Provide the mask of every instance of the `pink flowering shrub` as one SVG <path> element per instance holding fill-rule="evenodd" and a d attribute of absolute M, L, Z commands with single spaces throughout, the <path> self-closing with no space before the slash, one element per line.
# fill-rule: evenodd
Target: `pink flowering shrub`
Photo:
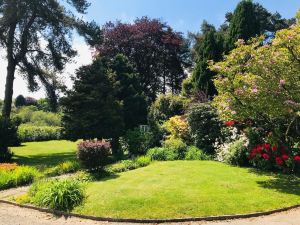
<path fill-rule="evenodd" d="M 109 157 L 111 154 L 111 146 L 109 142 L 103 141 L 98 141 L 90 140 L 88 141 L 84 141 L 78 144 L 77 155 L 78 158 L 80 162 L 85 168 L 92 169 L 96 169 L 103 168 L 109 161 Z"/>
<path fill-rule="evenodd" d="M 273 146 L 267 143 L 263 144 L 259 144 L 257 145 L 250 151 L 249 156 L 250 163 L 257 168 L 269 170 L 276 169 L 282 170 L 284 172 L 299 172 L 300 164 L 300 150 L 296 149 L 288 149 L 283 147 Z"/>

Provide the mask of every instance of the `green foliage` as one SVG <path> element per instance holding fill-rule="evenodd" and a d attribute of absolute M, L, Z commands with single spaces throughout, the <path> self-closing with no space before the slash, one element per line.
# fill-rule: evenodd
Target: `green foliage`
<path fill-rule="evenodd" d="M 130 155 L 144 155 L 147 151 L 149 148 L 153 147 L 153 134 L 149 132 L 141 132 L 139 128 L 136 128 L 132 130 L 128 130 L 125 134 L 123 138 L 125 149 L 126 150 L 128 151 Z"/>
<path fill-rule="evenodd" d="M 300 46 L 300 25 L 298 24 L 287 29 L 277 32 L 275 37 L 270 44 L 262 44 L 264 37 L 254 39 L 251 43 L 247 44 L 240 42 L 237 48 L 230 53 L 224 61 L 211 66 L 211 68 L 219 73 L 218 77 L 215 81 L 219 94 L 214 100 L 214 105 L 217 107 L 221 117 L 224 121 L 234 120 L 247 126 L 260 127 L 264 129 L 266 135 L 271 134 L 273 141 L 279 142 L 286 142 L 291 145 L 300 138 L 298 127 L 299 122 L 299 104 L 300 100 L 299 87 L 299 83 L 295 80 L 299 73 L 299 68 L 300 64 L 299 59 L 300 55 L 298 50 Z"/>
<path fill-rule="evenodd" d="M 118 173 L 136 169 L 141 167 L 145 167 L 149 165 L 151 162 L 151 158 L 147 156 L 141 156 L 131 160 L 124 160 L 117 163 L 115 163 L 106 167 L 105 170 L 111 173 Z"/>
<path fill-rule="evenodd" d="M 176 95 L 169 94 L 165 95 L 160 95 L 157 99 L 151 106 L 149 114 L 149 118 L 150 122 L 154 122 L 154 121 L 160 124 L 161 124 L 170 118 L 177 115 L 183 115 L 186 108 L 189 102 L 186 98 Z"/>
<path fill-rule="evenodd" d="M 185 142 L 181 139 L 177 138 L 172 138 L 165 140 L 163 144 L 163 147 L 170 150 L 174 153 L 176 161 L 177 160 L 181 160 L 185 158 L 185 155 L 187 150 L 187 146 Z"/>
<path fill-rule="evenodd" d="M 5 119 L 6 118 L 0 116 L 0 163 L 9 161 L 12 157 L 12 153 L 10 151 L 8 147 L 18 145 L 20 144 L 19 139 L 17 135 L 17 131 L 19 123 L 19 122 L 15 120 L 11 120 Z"/>
<path fill-rule="evenodd" d="M 239 139 L 229 145 L 228 151 L 225 157 L 225 161 L 230 164 L 232 165 L 241 166 L 249 166 L 249 158 L 248 160 L 249 152 L 248 147 L 244 138 L 240 138 L 242 139 Z"/>
<path fill-rule="evenodd" d="M 209 160 L 211 157 L 206 154 L 200 149 L 195 146 L 189 146 L 188 148 L 185 156 L 185 160 Z"/>
<path fill-rule="evenodd" d="M 162 125 L 162 128 L 166 130 L 168 133 L 169 134 L 168 139 L 181 139 L 185 141 L 189 141 L 190 139 L 189 133 L 189 129 L 186 117 L 184 116 L 175 116 L 173 117 L 172 117 L 168 120 Z"/>
<path fill-rule="evenodd" d="M 115 138 L 121 136 L 124 132 L 124 124 L 122 114 L 122 109 L 121 102 L 116 97 L 117 91 L 114 87 L 113 76 L 109 67 L 107 59 L 99 58 L 90 65 L 81 67 L 76 73 L 73 90 L 69 91 L 66 96 L 61 102 L 64 108 L 63 124 L 66 137 L 71 140 L 84 139 L 92 139 L 96 138 L 100 139 L 105 138 Z"/>
<path fill-rule="evenodd" d="M 29 124 L 39 126 L 61 126 L 61 115 L 57 113 L 48 112 L 42 111 L 39 110 L 38 106 L 28 106 L 18 109 L 16 114 L 14 114 L 14 117 L 16 117 L 20 118 L 21 122 L 25 124 Z"/>
<path fill-rule="evenodd" d="M 54 167 L 52 167 L 46 170 L 45 173 L 48 176 L 57 176 L 69 173 L 73 173 L 79 171 L 81 167 L 78 161 L 66 161 Z"/>
<path fill-rule="evenodd" d="M 16 169 L 12 170 L 0 170 L 0 190 L 6 189 L 10 188 L 24 185 L 32 183 L 34 180 L 40 176 L 40 174 L 36 168 L 27 166 L 18 166 Z"/>
<path fill-rule="evenodd" d="M 92 169 L 101 169 L 106 165 L 107 165 L 109 161 L 109 157 L 111 154 L 111 148 L 110 143 L 103 141 L 83 141 L 78 144 L 77 155 L 77 157 L 80 162 L 85 168 Z"/>
<path fill-rule="evenodd" d="M 117 97 L 122 103 L 123 118 L 125 126 L 125 129 L 132 129 L 137 126 L 142 124 L 146 124 L 147 118 L 147 106 L 146 99 L 144 95 L 140 80 L 139 75 L 134 72 L 134 69 L 126 56 L 119 54 L 112 59 L 109 66 L 113 72 L 114 85 L 117 90 Z"/>
<path fill-rule="evenodd" d="M 218 117 L 216 110 L 209 104 L 201 103 L 200 104 L 196 104 L 191 107 L 188 114 L 188 121 L 190 128 L 191 136 L 194 143 L 198 148 L 203 149 L 207 153 L 212 154 L 215 152 L 214 145 L 217 140 L 221 138 L 222 134 L 221 130 L 222 124 Z"/>
<path fill-rule="evenodd" d="M 161 147 L 156 147 L 148 150 L 147 155 L 148 156 L 153 160 L 162 161 L 171 161 L 175 160 L 177 156 L 173 150 L 167 148 Z"/>
<path fill-rule="evenodd" d="M 22 95 L 18 95 L 15 100 L 15 106 L 18 108 L 26 105 L 26 100 L 24 96 Z"/>
<path fill-rule="evenodd" d="M 19 139 L 23 142 L 40 141 L 53 140 L 57 140 L 61 139 L 61 133 L 62 129 L 61 127 L 47 126 L 39 126 L 27 124 L 23 124 L 19 126 L 18 131 L 18 135 Z"/>
<path fill-rule="evenodd" d="M 64 180 L 60 180 L 40 181 L 36 183 L 30 188 L 29 195 L 31 197 L 31 201 L 35 204 L 42 207 L 46 207 L 51 209 L 65 211 L 71 211 L 75 207 L 80 205 L 83 201 L 85 197 L 85 188 L 84 184 L 77 180 L 66 179 Z"/>

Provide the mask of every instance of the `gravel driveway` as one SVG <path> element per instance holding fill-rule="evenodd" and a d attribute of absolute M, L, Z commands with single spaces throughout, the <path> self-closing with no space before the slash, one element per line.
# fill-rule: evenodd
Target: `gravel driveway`
<path fill-rule="evenodd" d="M 57 218 L 51 214 L 43 213 L 38 211 L 0 203 L 0 225 L 119 225 L 129 225 L 129 223 L 118 223 L 98 222 L 89 220 L 74 218 L 67 218 L 61 217 Z M 300 225 L 300 208 L 268 216 L 256 218 L 238 220 L 215 222 L 202 222 L 180 223 L 175 224 L 177 225 L 229 225 Z"/>

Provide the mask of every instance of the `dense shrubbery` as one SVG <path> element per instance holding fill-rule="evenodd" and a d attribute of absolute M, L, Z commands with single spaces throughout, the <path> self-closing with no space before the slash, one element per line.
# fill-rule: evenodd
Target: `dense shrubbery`
<path fill-rule="evenodd" d="M 249 152 L 247 142 L 247 140 L 243 138 L 241 138 L 229 144 L 228 151 L 225 157 L 225 161 L 230 164 L 232 165 L 241 166 L 249 166 L 249 158 L 248 160 Z"/>
<path fill-rule="evenodd" d="M 188 147 L 185 157 L 185 160 L 208 160 L 212 158 L 206 154 L 201 150 L 195 146 L 192 146 Z"/>
<path fill-rule="evenodd" d="M 123 138 L 123 140 L 124 150 L 129 151 L 127 152 L 131 155 L 142 155 L 146 154 L 147 150 L 152 147 L 153 147 L 153 134 L 150 132 L 141 132 L 139 128 L 136 128 L 132 130 L 128 130 Z"/>
<path fill-rule="evenodd" d="M 183 116 L 175 116 L 173 117 L 172 117 L 163 124 L 162 127 L 164 129 L 168 132 L 169 135 L 168 138 L 173 139 L 181 139 L 187 142 L 191 141 L 190 140 L 189 131 L 189 127 L 186 118 Z"/>
<path fill-rule="evenodd" d="M 61 134 L 62 128 L 60 127 L 46 126 L 38 126 L 27 124 L 22 124 L 21 126 L 20 124 L 18 131 L 18 135 L 19 139 L 23 142 L 37 141 L 56 140 L 62 139 L 60 138 L 62 137 Z"/>
<path fill-rule="evenodd" d="M 40 176 L 40 174 L 37 169 L 33 168 L 34 167 L 22 166 L 16 166 L 18 167 L 13 166 L 13 167 L 8 169 L 4 168 L 0 169 L 0 190 L 7 189 L 13 187 L 15 187 L 32 183 L 34 180 Z"/>
<path fill-rule="evenodd" d="M 194 143 L 198 148 L 203 149 L 206 153 L 213 154 L 215 153 L 214 145 L 216 141 L 222 137 L 222 131 L 221 133 L 222 124 L 215 109 L 210 106 L 209 104 L 205 103 L 201 103 L 199 104 L 193 105 L 188 114 L 188 121 L 190 128 L 191 136 Z"/>
<path fill-rule="evenodd" d="M 175 153 L 171 150 L 167 148 L 161 147 L 156 147 L 148 150 L 147 155 L 148 156 L 153 160 L 162 161 L 172 161 L 176 159 L 176 157 Z"/>
<path fill-rule="evenodd" d="M 84 141 L 78 144 L 77 155 L 78 158 L 80 162 L 85 168 L 92 169 L 97 169 L 102 168 L 106 165 L 107 165 L 109 161 L 109 157 L 111 154 L 111 146 L 109 142 L 103 141 L 97 141 L 91 140 L 89 141 Z"/>
<path fill-rule="evenodd" d="M 176 138 L 178 139 L 173 138 L 165 140 L 163 147 L 172 151 L 174 155 L 176 160 L 181 160 L 185 158 L 185 156 L 187 149 L 187 145 L 182 139 Z"/>
<path fill-rule="evenodd" d="M 82 203 L 85 197 L 85 188 L 84 184 L 77 180 L 67 179 L 63 180 L 58 180 L 40 181 L 36 183 L 30 188 L 29 195 L 31 202 L 37 205 L 42 207 L 46 207 L 51 209 L 65 211 L 69 211 Z"/>

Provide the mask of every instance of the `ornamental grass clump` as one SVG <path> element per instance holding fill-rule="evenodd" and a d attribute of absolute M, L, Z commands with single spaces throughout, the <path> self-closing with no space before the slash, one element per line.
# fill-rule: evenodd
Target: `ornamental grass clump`
<path fill-rule="evenodd" d="M 84 141 L 78 144 L 77 157 L 82 166 L 88 169 L 101 169 L 106 165 L 108 164 L 110 155 L 111 155 L 111 146 L 109 142 L 103 141 L 94 140 L 90 140 L 88 141 Z"/>

